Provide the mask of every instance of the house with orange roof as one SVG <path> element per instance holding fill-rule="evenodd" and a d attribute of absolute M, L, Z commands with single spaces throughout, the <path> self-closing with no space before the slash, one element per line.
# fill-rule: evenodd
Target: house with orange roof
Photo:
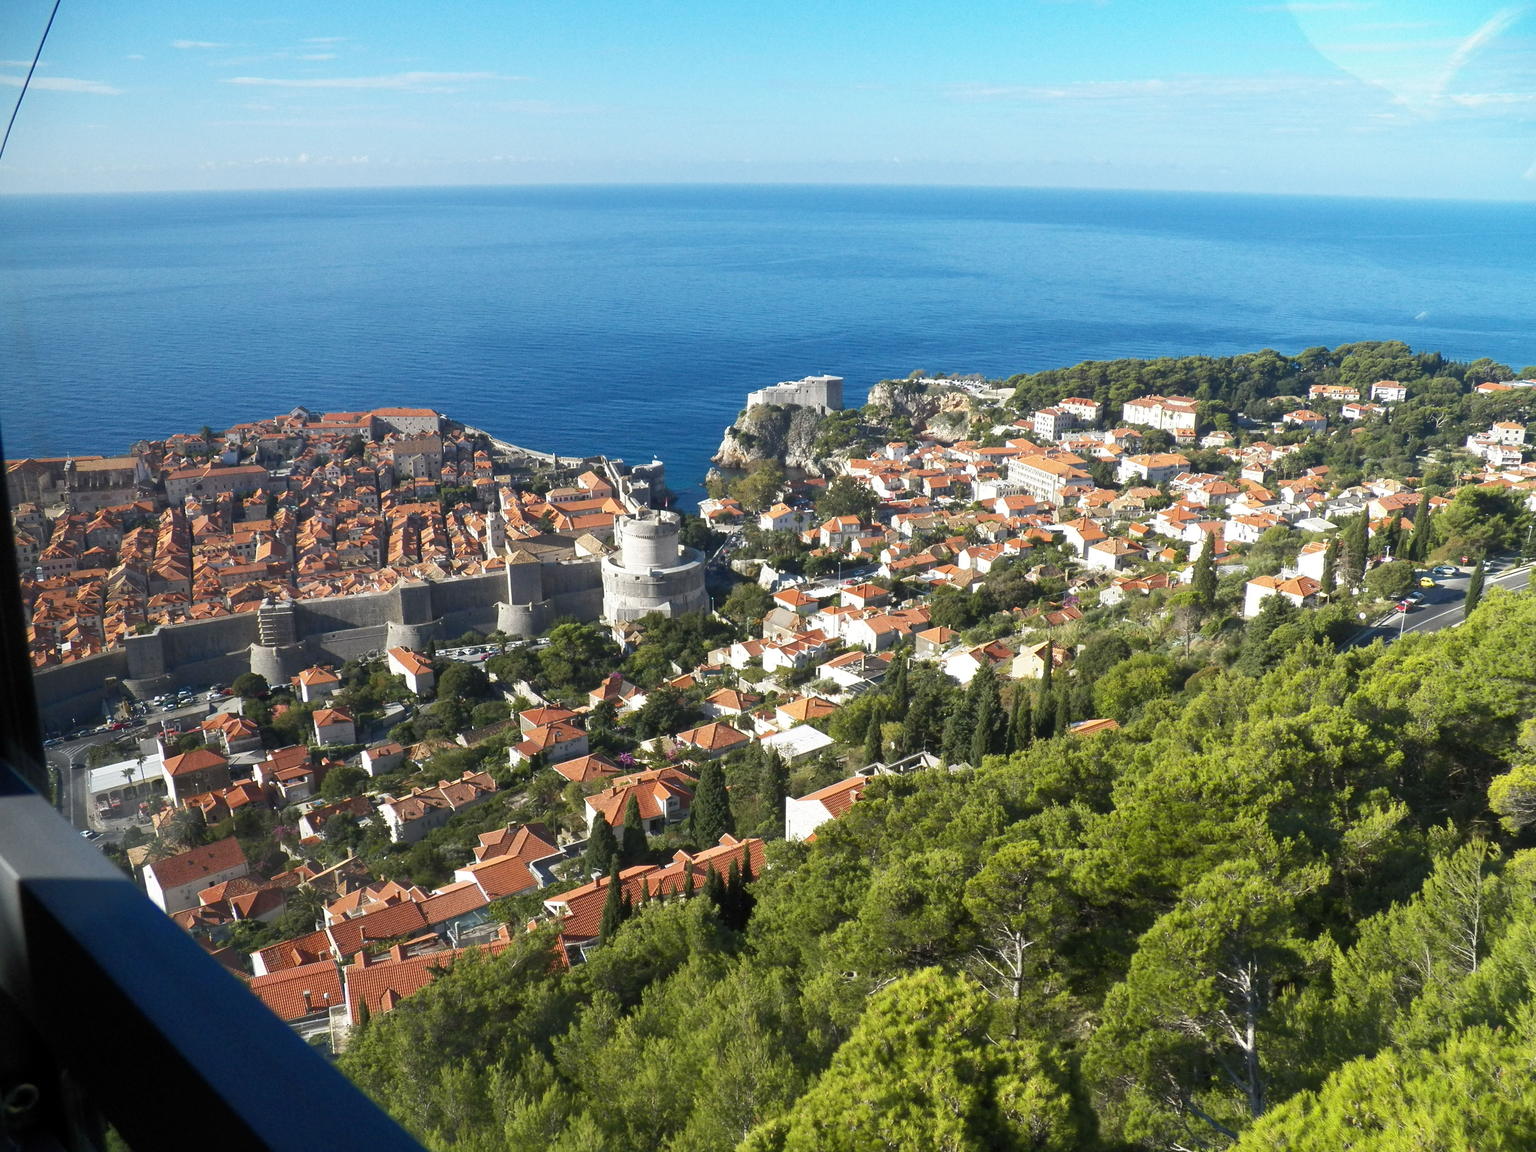
<path fill-rule="evenodd" d="M 343 709 L 323 707 L 315 711 L 311 717 L 315 733 L 316 743 L 322 746 L 352 744 L 356 742 L 356 728 L 354 719 L 350 713 Z"/>
<path fill-rule="evenodd" d="M 364 749 L 361 755 L 361 764 L 365 772 L 371 777 L 375 777 L 393 772 L 401 767 L 405 758 L 405 750 L 398 742 L 387 741 Z"/>
<path fill-rule="evenodd" d="M 341 689 L 341 679 L 330 667 L 315 665 L 301 672 L 290 681 L 299 693 L 301 701 L 309 703 L 325 699 Z"/>
<path fill-rule="evenodd" d="M 667 767 L 645 771 L 614 779 L 610 787 L 586 798 L 585 807 L 588 830 L 595 826 L 596 819 L 605 818 L 612 827 L 622 827 L 628 802 L 633 797 L 636 801 L 648 835 L 659 834 L 669 823 L 676 823 L 686 818 L 691 808 L 695 778 L 676 768 Z"/>
<path fill-rule="evenodd" d="M 861 798 L 869 782 L 869 777 L 856 775 L 798 798 L 787 798 L 785 802 L 785 838 L 791 842 L 808 839 L 822 823 L 840 816 Z"/>
<path fill-rule="evenodd" d="M 334 960 L 326 959 L 253 978 L 249 984 L 250 990 L 276 1015 L 306 1040 L 321 1036 L 329 1037 L 331 1009 L 343 1005 L 341 972 Z"/>
<path fill-rule="evenodd" d="M 435 688 L 435 673 L 431 662 L 425 655 L 404 647 L 394 647 L 386 650 L 387 667 L 390 673 L 402 676 L 411 692 L 419 697 L 430 692 Z"/>
<path fill-rule="evenodd" d="M 624 771 L 612 760 L 601 754 L 589 754 L 566 760 L 552 766 L 554 770 L 566 779 L 575 783 L 586 783 L 597 780 L 607 779 L 621 775 Z"/>
<path fill-rule="evenodd" d="M 1073 649 L 1048 641 L 1032 644 L 1026 644 L 1012 661 L 1011 674 L 1014 679 L 1039 679 L 1043 676 L 1045 660 L 1048 652 L 1052 663 L 1053 675 L 1066 672 L 1070 667 L 1073 657 Z"/>
<path fill-rule="evenodd" d="M 441 780 L 430 788 L 417 787 L 400 799 L 387 798 L 378 808 L 390 832 L 391 840 L 397 843 L 415 843 L 430 831 L 445 824 L 453 814 L 487 801 L 498 789 L 489 773 L 465 771 L 457 781 Z"/>
<path fill-rule="evenodd" d="M 590 749 L 586 731 L 567 720 L 560 720 L 553 723 L 533 728 L 525 732 L 522 740 L 508 748 L 509 761 L 513 767 L 530 762 L 542 755 L 544 764 L 552 764 L 586 755 Z"/>
<path fill-rule="evenodd" d="M 1259 613 L 1263 600 L 1273 595 L 1283 595 L 1298 607 L 1306 606 L 1315 598 L 1321 587 L 1318 581 L 1306 576 L 1298 576 L 1286 579 L 1276 576 L 1262 576 L 1246 582 L 1243 614 L 1245 618 L 1252 618 Z"/>
<path fill-rule="evenodd" d="M 166 783 L 167 794 L 175 805 L 183 805 L 188 797 L 202 793 L 221 791 L 232 786 L 228 763 L 224 756 L 208 748 L 199 748 L 188 752 L 164 757 L 161 770 Z"/>
<path fill-rule="evenodd" d="M 146 894 L 164 912 L 172 914 L 197 905 L 197 893 L 211 885 L 249 875 L 249 865 L 237 839 L 232 836 L 147 864 L 143 871 Z"/>
<path fill-rule="evenodd" d="M 712 721 L 703 725 L 677 733 L 672 739 L 678 746 L 694 754 L 713 759 L 744 748 L 751 742 L 751 738 L 730 725 L 720 721 Z"/>
<path fill-rule="evenodd" d="M 454 872 L 454 882 L 474 884 L 487 902 L 550 885 L 556 879 L 550 868 L 567 856 L 555 842 L 553 835 L 541 825 L 524 825 L 481 835 L 474 862 Z"/>

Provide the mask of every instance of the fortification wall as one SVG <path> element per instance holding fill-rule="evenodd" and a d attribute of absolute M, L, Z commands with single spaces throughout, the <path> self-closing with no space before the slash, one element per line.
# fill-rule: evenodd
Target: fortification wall
<path fill-rule="evenodd" d="M 35 673 L 34 680 L 45 727 L 60 727 L 98 717 L 108 688 L 118 683 L 140 698 L 174 688 L 227 684 L 251 667 L 251 652 L 258 639 L 256 612 L 159 627 L 147 635 L 127 637 L 123 649 Z M 498 602 L 504 597 L 505 581 L 499 572 L 432 583 L 408 584 L 384 593 L 301 601 L 294 604 L 298 646 L 281 650 L 274 666 L 271 653 L 264 656 L 265 670 L 280 666 L 288 675 L 313 662 L 344 662 L 399 642 L 418 647 L 471 630 L 490 632 L 498 626 Z M 552 603 L 555 615 L 576 615 L 583 619 L 597 619 L 601 606 L 600 580 L 594 562 L 572 565 L 538 565 L 541 570 L 555 573 L 552 583 L 560 590 Z"/>
<path fill-rule="evenodd" d="M 35 671 L 34 681 L 41 719 L 45 730 L 72 726 L 90 720 L 100 720 L 105 686 L 109 681 L 115 682 L 126 676 L 128 665 L 126 653 L 120 649 L 67 664 Z"/>

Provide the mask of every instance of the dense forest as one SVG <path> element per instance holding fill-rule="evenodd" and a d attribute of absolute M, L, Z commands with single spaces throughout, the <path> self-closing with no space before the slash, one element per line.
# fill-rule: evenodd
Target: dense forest
<path fill-rule="evenodd" d="M 345 1070 L 432 1147 L 675 1150 L 1314 1148 L 1524 1148 L 1536 1143 L 1536 854 L 1525 847 L 1536 804 L 1536 596 L 1491 590 L 1465 625 L 1392 645 L 1338 652 L 1322 640 L 1300 639 L 1266 671 L 1212 668 L 1144 707 L 1122 730 L 1087 739 L 1046 735 L 972 769 L 882 778 L 809 845 L 776 843 L 746 905 L 704 899 L 642 905 L 583 966 L 561 970 L 546 932 L 531 933 L 492 958 L 462 962 L 396 1010 L 361 1027 L 342 1061 Z M 923 712 L 918 676 L 882 692 L 894 718 Z"/>

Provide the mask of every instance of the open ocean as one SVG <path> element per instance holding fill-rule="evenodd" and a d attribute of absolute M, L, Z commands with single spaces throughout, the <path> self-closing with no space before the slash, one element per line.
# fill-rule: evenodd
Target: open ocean
<path fill-rule="evenodd" d="M 320 411 L 424 404 L 529 448 L 666 460 L 671 486 L 694 497 L 720 435 L 752 388 L 817 372 L 844 375 L 851 405 L 876 381 L 918 369 L 1003 376 L 1096 359 L 1301 348 L 1391 338 L 1463 360 L 1487 355 L 1519 368 L 1536 360 L 1536 204 L 995 189 L 855 187 L 574 187 L 570 186 L 0 198 L 0 424 L 7 456 L 122 452 L 134 440 L 273 415 L 301 404 Z"/>

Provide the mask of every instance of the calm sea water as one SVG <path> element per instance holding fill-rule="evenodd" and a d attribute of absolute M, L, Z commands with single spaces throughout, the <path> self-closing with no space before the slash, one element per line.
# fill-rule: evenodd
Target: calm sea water
<path fill-rule="evenodd" d="M 697 485 L 720 435 L 750 389 L 815 372 L 845 375 L 852 403 L 875 381 L 921 369 L 1002 376 L 1098 358 L 1281 349 L 1390 337 L 1466 360 L 1486 355 L 1520 366 L 1536 361 L 1536 205 L 1030 190 L 819 187 L 558 187 L 0 198 L 0 423 L 8 456 L 121 450 L 135 439 L 271 415 L 298 405 L 342 411 L 388 404 L 429 405 L 531 448 L 665 459 L 674 488 Z"/>

